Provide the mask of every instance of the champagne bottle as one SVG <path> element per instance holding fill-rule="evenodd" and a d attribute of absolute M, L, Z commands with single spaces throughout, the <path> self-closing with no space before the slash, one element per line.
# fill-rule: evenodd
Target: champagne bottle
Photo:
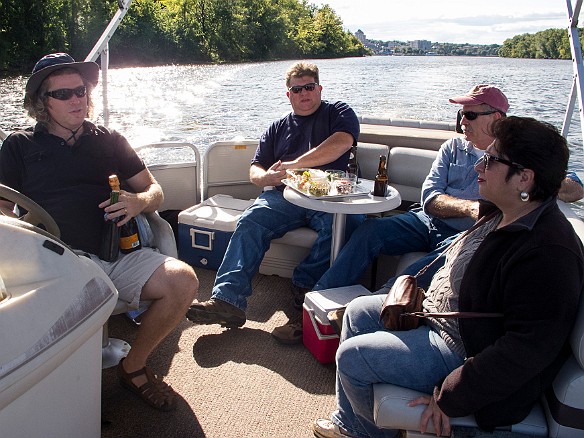
<path fill-rule="evenodd" d="M 140 237 L 137 220 L 133 217 L 125 224 L 120 227 L 120 239 L 119 246 L 121 252 L 126 254 L 138 250 L 142 248 Z"/>
<path fill-rule="evenodd" d="M 347 165 L 347 172 L 355 174 L 357 177 L 357 183 L 358 181 L 359 183 L 358 178 L 359 167 L 357 159 L 357 146 L 354 144 L 351 148 L 350 152 L 349 161 Z"/>
<path fill-rule="evenodd" d="M 138 225 L 135 218 L 131 218 L 130 220 L 119 228 L 118 235 L 118 243 L 120 251 L 125 254 L 141 249 L 142 247 L 138 229 Z M 120 184 L 117 175 L 111 175 L 109 178 L 109 183 L 112 188 L 112 193 L 115 192 L 119 194 Z M 115 201 L 117 203 L 117 196 Z"/>
<path fill-rule="evenodd" d="M 385 196 L 387 188 L 388 182 L 388 176 L 386 166 L 386 161 L 387 159 L 385 155 L 381 155 L 379 160 L 379 164 L 377 173 L 375 178 L 374 185 L 373 196 Z"/>
<path fill-rule="evenodd" d="M 102 243 L 99 257 L 103 260 L 110 262 L 117 261 L 119 250 L 120 231 L 118 225 L 117 227 L 118 218 L 111 219 L 107 219 L 107 213 L 103 215 L 105 220 L 102 231 Z M 112 190 L 110 194 L 110 205 L 118 202 L 119 194 L 119 183 L 116 175 L 109 176 L 109 183 Z"/>

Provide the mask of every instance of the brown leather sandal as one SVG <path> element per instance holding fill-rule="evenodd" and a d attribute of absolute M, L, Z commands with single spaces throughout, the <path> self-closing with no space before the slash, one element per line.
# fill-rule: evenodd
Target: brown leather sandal
<path fill-rule="evenodd" d="M 123 358 L 118 365 L 117 370 L 118 377 L 122 386 L 134 393 L 151 406 L 162 411 L 170 411 L 176 409 L 176 394 L 170 386 L 154 375 L 150 369 L 146 367 L 134 372 L 128 373 L 123 369 Z M 145 374 L 148 381 L 139 387 L 132 382 L 132 379 Z"/>

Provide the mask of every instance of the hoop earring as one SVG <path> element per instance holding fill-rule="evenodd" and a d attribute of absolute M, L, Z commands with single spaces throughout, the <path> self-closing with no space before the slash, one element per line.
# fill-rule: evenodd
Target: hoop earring
<path fill-rule="evenodd" d="M 522 191 L 520 194 L 521 201 L 525 202 L 529 201 L 530 196 L 529 193 Z"/>

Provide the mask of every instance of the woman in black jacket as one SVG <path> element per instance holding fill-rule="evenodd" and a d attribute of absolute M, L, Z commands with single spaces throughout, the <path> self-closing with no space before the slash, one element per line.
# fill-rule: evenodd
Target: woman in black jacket
<path fill-rule="evenodd" d="M 378 318 L 384 295 L 357 298 L 347 307 L 337 358 L 337 409 L 329 419 L 317 419 L 312 427 L 317 437 L 395 437 L 399 431 L 378 429 L 373 420 L 373 383 L 389 383 L 432 394 L 412 401 L 410 405 L 427 404 L 419 426 L 424 433 L 430 420 L 438 432 L 450 434 L 450 418 L 474 414 L 479 427 L 487 430 L 521 421 L 550 384 L 569 353 L 568 338 L 575 320 L 579 297 L 584 285 L 584 261 L 582 244 L 556 203 L 556 196 L 566 172 L 569 154 L 566 141 L 553 126 L 529 118 L 507 117 L 493 124 L 494 140 L 476 166 L 481 196 L 489 201 L 482 206 L 479 225 L 448 248 L 445 265 L 434 276 L 424 301 L 424 311 L 433 312 L 465 311 L 503 314 L 496 318 L 425 318 L 421 327 L 408 331 L 386 331 Z"/>

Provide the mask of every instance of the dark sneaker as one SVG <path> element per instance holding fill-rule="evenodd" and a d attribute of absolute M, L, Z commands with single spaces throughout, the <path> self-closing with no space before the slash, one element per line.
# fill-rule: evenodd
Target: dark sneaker
<path fill-rule="evenodd" d="M 238 308 L 224 301 L 213 299 L 206 301 L 192 304 L 186 314 L 186 317 L 192 322 L 196 324 L 219 324 L 224 327 L 231 328 L 241 327 L 245 324 L 246 320 L 245 312 Z"/>
<path fill-rule="evenodd" d="M 290 319 L 285 325 L 277 327 L 271 333 L 274 338 L 280 343 L 289 345 L 301 343 L 303 338 L 302 313 Z"/>
<path fill-rule="evenodd" d="M 292 284 L 291 289 L 292 294 L 293 298 L 294 306 L 296 309 L 301 310 L 304 302 L 305 294 L 311 290 L 308 288 L 303 288 Z"/>

